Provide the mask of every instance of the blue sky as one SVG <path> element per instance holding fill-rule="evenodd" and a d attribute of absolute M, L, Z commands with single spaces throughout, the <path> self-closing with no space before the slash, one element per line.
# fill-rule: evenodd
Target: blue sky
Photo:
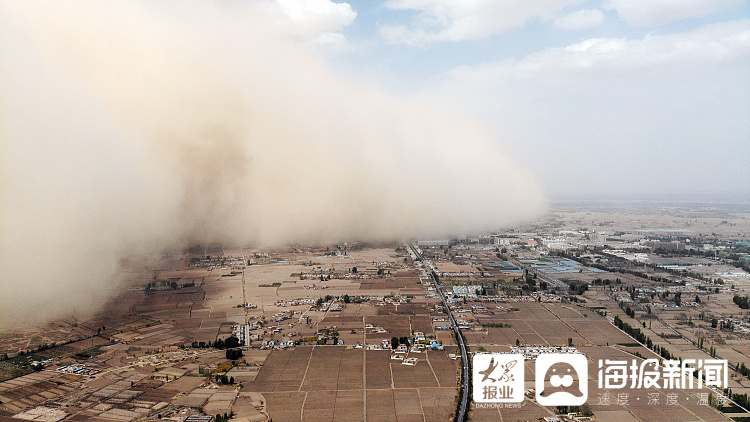
<path fill-rule="evenodd" d="M 487 1 L 473 0 L 408 0 L 331 2 L 327 0 L 277 0 L 292 21 L 309 29 L 296 34 L 339 72 L 356 81 L 403 97 L 418 98 L 474 117 L 478 124 L 488 126 L 513 160 L 535 173 L 547 194 L 557 196 L 616 193 L 647 194 L 737 193 L 746 200 L 750 195 L 750 8 L 748 1 L 723 0 Z"/>

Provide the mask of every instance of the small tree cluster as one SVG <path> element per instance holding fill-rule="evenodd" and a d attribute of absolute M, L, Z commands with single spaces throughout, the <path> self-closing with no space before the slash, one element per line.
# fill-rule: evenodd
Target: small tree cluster
<path fill-rule="evenodd" d="M 226 350 L 226 358 L 230 360 L 236 360 L 243 356 L 242 350 L 238 348 L 232 348 Z"/>
<path fill-rule="evenodd" d="M 573 294 L 577 295 L 581 295 L 586 291 L 587 291 L 589 287 L 587 283 L 583 283 L 578 281 L 575 281 L 570 284 L 569 289 L 572 295 Z"/>
<path fill-rule="evenodd" d="M 635 318 L 635 312 L 631 307 L 627 307 L 625 310 L 625 313 L 632 318 Z"/>
<path fill-rule="evenodd" d="M 233 377 L 228 377 L 226 374 L 218 375 L 219 374 L 215 375 L 215 381 L 217 384 L 228 385 L 232 385 L 236 382 L 235 381 Z"/>
<path fill-rule="evenodd" d="M 410 344 L 408 337 L 403 336 L 405 337 L 392 337 L 391 340 L 391 345 L 392 349 L 394 349 L 398 348 L 399 344 L 403 344 L 407 346 L 407 348 Z"/>
<path fill-rule="evenodd" d="M 228 412 L 230 413 L 225 413 L 222 415 L 220 414 L 216 414 L 215 418 L 215 422 L 226 422 L 230 420 L 234 415 L 233 411 Z"/>
<path fill-rule="evenodd" d="M 213 347 L 217 348 L 218 349 L 235 348 L 240 346 L 240 342 L 238 338 L 233 336 L 231 336 L 224 340 L 219 339 L 214 343 Z"/>

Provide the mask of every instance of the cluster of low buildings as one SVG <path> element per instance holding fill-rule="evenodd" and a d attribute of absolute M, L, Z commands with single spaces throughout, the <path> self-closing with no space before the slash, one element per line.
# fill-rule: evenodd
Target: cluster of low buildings
<path fill-rule="evenodd" d="M 87 375 L 89 376 L 97 374 L 99 370 L 90 367 L 84 364 L 78 363 L 64 366 L 62 366 L 56 369 L 59 372 L 70 374 L 81 375 Z"/>
<path fill-rule="evenodd" d="M 261 350 L 271 349 L 282 350 L 296 346 L 296 342 L 292 340 L 283 340 L 279 341 L 273 340 L 269 340 L 267 341 L 263 341 L 260 346 Z"/>
<path fill-rule="evenodd" d="M 549 353 L 580 353 L 575 347 L 569 346 L 551 346 L 529 345 L 521 345 L 519 346 L 511 346 L 511 352 L 524 355 L 524 359 L 536 359 L 540 354 Z"/>
<path fill-rule="evenodd" d="M 311 298 L 296 298 L 298 299 L 284 300 L 277 300 L 274 304 L 274 306 L 281 307 L 296 306 L 305 305 L 309 305 L 311 306 L 315 304 L 315 299 Z"/>
<path fill-rule="evenodd" d="M 202 257 L 190 258 L 190 267 L 197 267 L 206 268 L 210 270 L 218 269 L 243 268 L 246 266 L 246 262 L 240 257 L 209 256 Z"/>

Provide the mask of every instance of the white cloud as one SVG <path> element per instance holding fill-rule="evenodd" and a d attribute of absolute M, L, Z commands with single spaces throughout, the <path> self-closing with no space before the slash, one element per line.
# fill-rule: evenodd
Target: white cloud
<path fill-rule="evenodd" d="M 665 35 L 648 35 L 640 39 L 608 38 L 591 39 L 561 48 L 549 48 L 529 55 L 519 60 L 508 60 L 473 67 L 465 66 L 453 69 L 441 85 L 428 87 L 430 91 L 452 97 L 456 103 L 494 123 L 501 139 L 507 139 L 506 148 L 522 160 L 533 161 L 547 190 L 562 194 L 589 193 L 693 193 L 697 191 L 749 191 L 750 172 L 745 162 L 750 150 L 746 135 L 750 132 L 750 81 L 746 78 L 750 64 L 750 19 L 709 25 L 692 31 Z"/>
<path fill-rule="evenodd" d="M 664 35 L 648 35 L 641 39 L 632 40 L 613 38 L 602 38 L 590 39 L 562 48 L 551 48 L 528 55 L 520 61 L 495 63 L 473 68 L 461 67 L 454 70 L 453 74 L 465 77 L 504 77 L 510 74 L 523 78 L 549 77 L 560 78 L 578 75 L 592 76 L 597 74 L 608 78 L 612 74 L 603 72 L 629 72 L 635 69 L 658 68 L 665 65 L 689 63 L 694 66 L 712 65 L 750 56 L 750 20 L 744 20 L 708 25 L 689 32 Z"/>
<path fill-rule="evenodd" d="M 598 9 L 588 9 L 584 10 L 579 10 L 558 18 L 554 22 L 555 26 L 561 29 L 575 31 L 597 27 L 603 24 L 605 19 L 604 13 Z"/>
<path fill-rule="evenodd" d="M 273 4 L 281 9 L 283 16 L 287 17 L 285 31 L 293 35 L 302 37 L 317 45 L 336 50 L 346 49 L 346 37 L 340 32 L 353 23 L 358 15 L 348 3 L 335 3 L 329 0 L 274 0 Z"/>
<path fill-rule="evenodd" d="M 300 33 L 311 37 L 316 37 L 325 33 L 340 31 L 354 22 L 357 14 L 348 3 L 335 3 L 329 0 L 275 0 L 294 24 Z"/>
<path fill-rule="evenodd" d="M 394 10 L 414 10 L 419 12 L 408 27 L 401 25 L 381 25 L 381 34 L 389 43 L 402 43 L 415 46 L 423 46 L 431 42 L 473 40 L 483 39 L 514 28 L 523 27 L 529 19 L 536 18 L 548 20 L 561 10 L 571 5 L 579 3 L 583 0 L 539 0 L 535 1 L 517 0 L 390 0 L 385 3 L 386 8 Z"/>
<path fill-rule="evenodd" d="M 705 16 L 717 10 L 733 4 L 737 4 L 738 0 L 650 0 L 646 1 L 638 0 L 605 0 L 604 5 L 605 10 L 616 10 L 621 18 L 628 24 L 641 27 L 654 27 L 687 18 Z"/>

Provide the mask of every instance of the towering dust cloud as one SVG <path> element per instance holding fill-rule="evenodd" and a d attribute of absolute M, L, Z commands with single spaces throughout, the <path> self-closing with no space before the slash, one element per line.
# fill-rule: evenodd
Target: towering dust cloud
<path fill-rule="evenodd" d="M 544 207 L 543 197 L 532 178 L 507 159 L 490 136 L 479 125 L 413 100 L 404 100 L 339 78 L 292 36 L 294 30 L 272 2 L 213 3 L 163 2 L 4 2 L 0 4 L 0 327 L 93 311 L 118 287 L 114 277 L 124 259 L 194 242 L 219 241 L 242 245 L 266 246 L 297 242 L 398 239 L 494 229 L 536 216 Z"/>

